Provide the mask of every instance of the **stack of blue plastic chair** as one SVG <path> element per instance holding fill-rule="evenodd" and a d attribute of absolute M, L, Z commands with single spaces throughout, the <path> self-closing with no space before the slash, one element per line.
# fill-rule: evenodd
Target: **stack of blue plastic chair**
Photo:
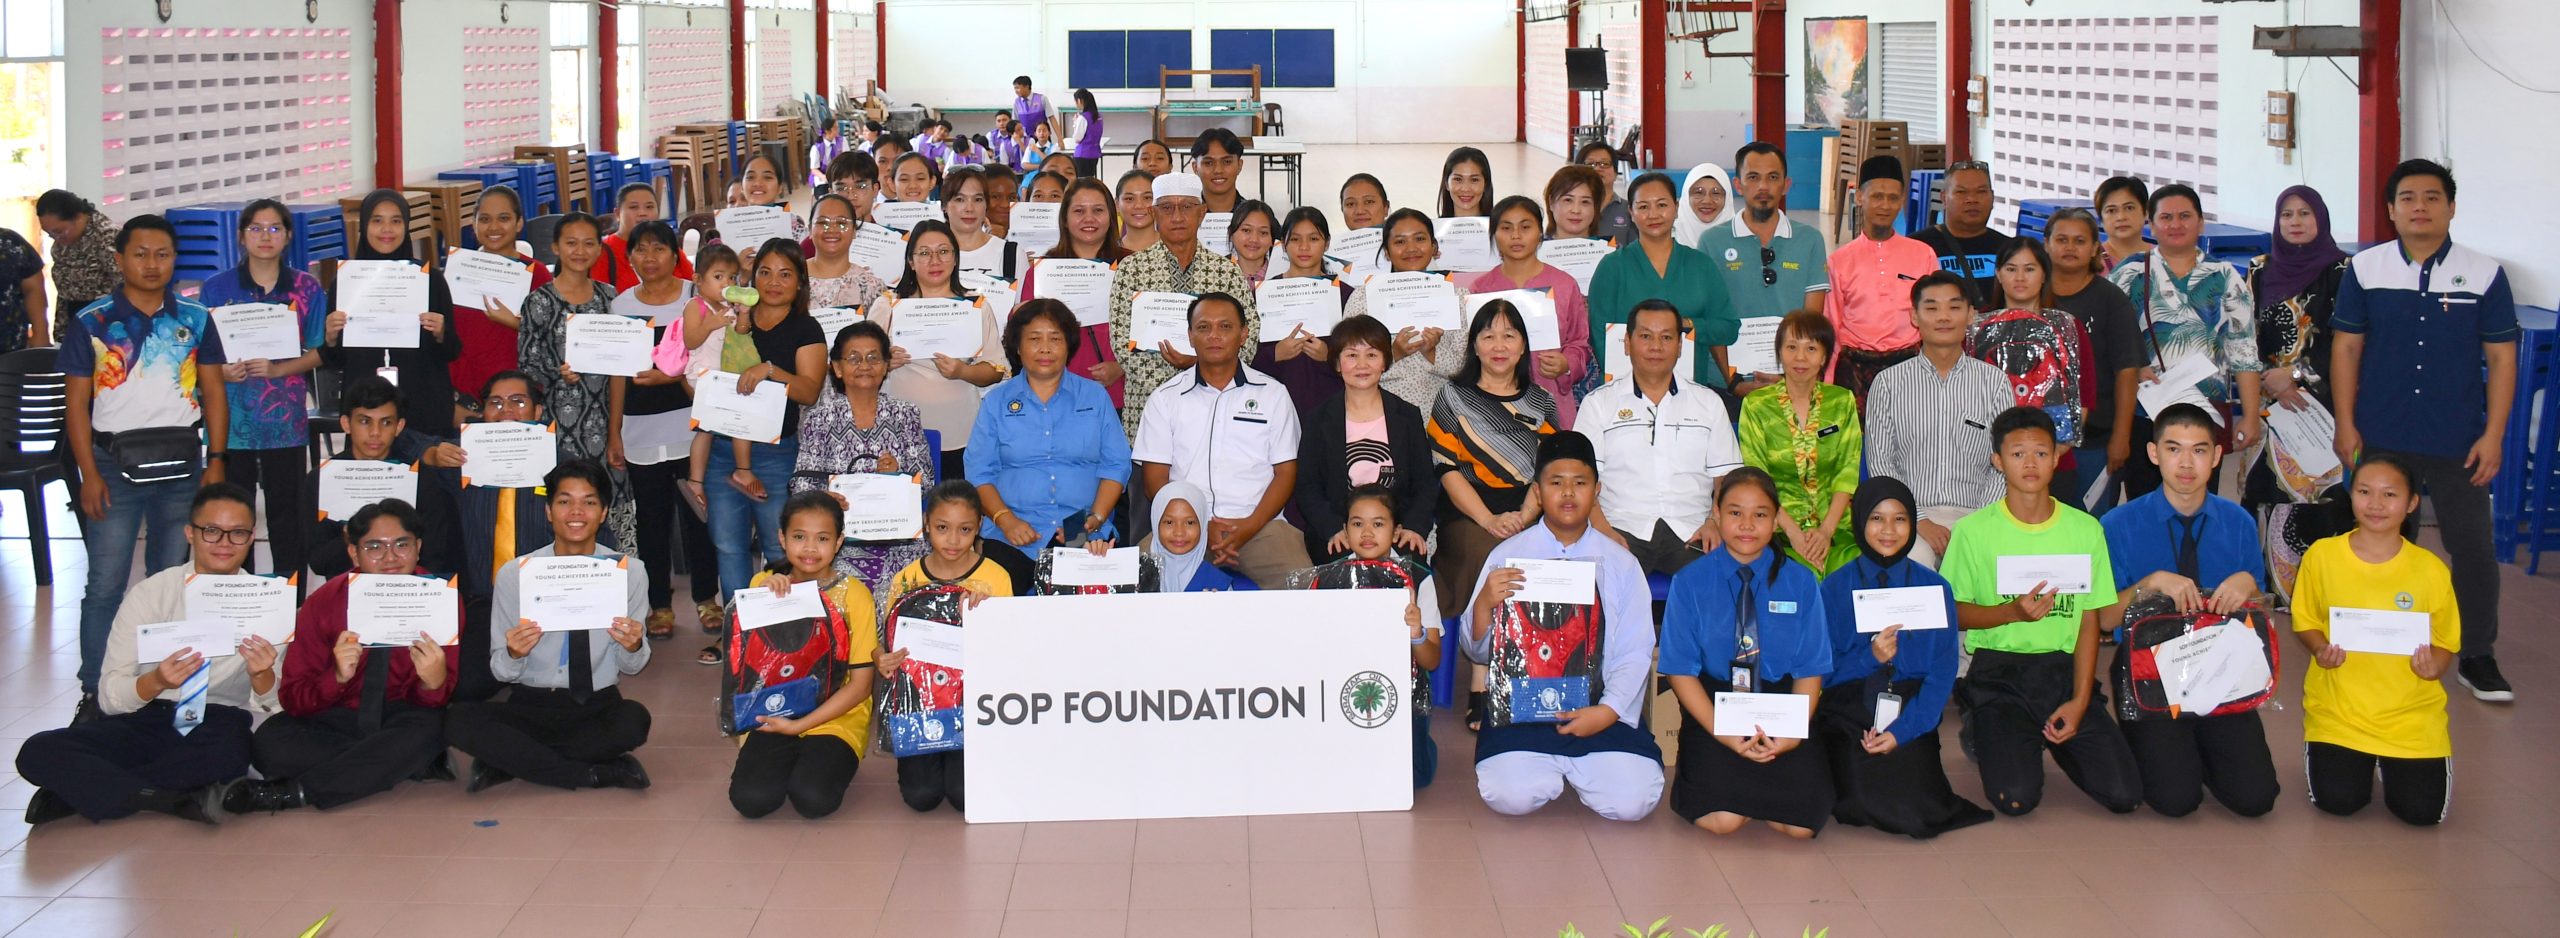
<path fill-rule="evenodd" d="M 2229 262 L 2246 270 L 2254 258 L 2270 252 L 2273 236 L 2267 231 L 2220 223 L 2207 223 L 2199 240 L 2199 245 L 2208 258 Z"/>
<path fill-rule="evenodd" d="M 234 201 L 202 204 L 168 210 L 164 216 L 176 230 L 176 259 L 175 280 L 179 282 L 200 282 L 237 263 L 239 219 L 247 203 Z"/>
<path fill-rule="evenodd" d="M 666 220 L 675 221 L 677 208 L 672 196 L 673 163 L 667 159 L 651 157 L 639 157 L 624 160 L 624 173 L 620 178 L 622 183 L 643 182 L 659 189 L 662 210 Z"/>
<path fill-rule="evenodd" d="M 2500 472 L 2491 482 L 2494 548 L 2502 562 L 2515 562 L 2520 547 L 2531 550 L 2528 573 L 2537 572 L 2541 552 L 2560 545 L 2560 396 L 2552 393 L 2560 388 L 2560 323 L 2552 310 L 2527 307 L 2518 309 L 2519 324 L 2525 327 L 2518 343 L 2516 387 L 2505 436 Z"/>
<path fill-rule="evenodd" d="M 1920 169 L 1911 172 L 1905 209 L 1897 225 L 1897 233 L 1909 235 L 1934 225 L 1937 188 L 1942 185 L 1946 170 Z"/>
<path fill-rule="evenodd" d="M 342 209 L 334 204 L 289 205 L 287 209 L 292 218 L 292 237 L 284 259 L 290 267 L 307 270 L 318 261 L 348 258 L 349 254 Z"/>
<path fill-rule="evenodd" d="M 2081 206 L 2080 202 L 2073 200 L 2047 199 L 2032 199 L 2019 202 L 2017 235 L 2044 239 L 2048 220 L 2061 209 Z"/>
<path fill-rule="evenodd" d="M 590 190 L 594 197 L 594 203 L 598 214 L 610 214 L 621 184 L 620 173 L 621 162 L 616 154 L 590 152 L 587 157 Z"/>
<path fill-rule="evenodd" d="M 745 121 L 729 121 L 728 126 L 728 150 L 732 164 L 731 175 L 733 180 L 743 176 L 745 161 L 754 154 L 750 151 L 749 142 L 751 135 L 750 125 Z"/>

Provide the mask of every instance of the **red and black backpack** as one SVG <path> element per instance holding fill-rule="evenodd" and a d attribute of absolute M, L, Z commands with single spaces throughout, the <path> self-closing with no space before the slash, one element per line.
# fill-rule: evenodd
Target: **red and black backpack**
<path fill-rule="evenodd" d="M 963 670 L 909 659 L 896 671 L 882 674 L 879 710 L 893 754 L 901 757 L 962 749 Z M 960 627 L 971 590 L 958 583 L 932 583 L 900 594 L 887 604 L 877 624 L 881 649 L 897 649 L 897 629 L 901 620 L 916 619 Z"/>
<path fill-rule="evenodd" d="M 842 685 L 847 668 L 842 658 L 849 641 L 844 615 L 831 596 L 821 592 L 825 618 L 805 618 L 752 630 L 740 630 L 734 606 L 728 612 L 727 656 L 722 675 L 719 721 L 722 733 L 732 735 L 755 730 L 758 716 L 798 717 L 810 712 Z"/>
<path fill-rule="evenodd" d="M 2206 610 L 2182 613 L 2171 598 L 2152 593 L 2134 600 L 2126 610 L 2124 632 L 2111 672 L 2112 693 L 2119 721 L 2159 720 L 2227 715 L 2250 712 L 2274 698 L 2282 672 L 2278 637 L 2266 611 L 2254 602 L 2228 617 Z M 2161 644 L 2186 636 L 2199 628 L 2236 627 L 2249 630 L 2265 654 L 2270 676 L 2264 689 L 2220 704 L 2207 713 L 2191 713 L 2171 705 L 2162 684 L 2156 650 Z"/>

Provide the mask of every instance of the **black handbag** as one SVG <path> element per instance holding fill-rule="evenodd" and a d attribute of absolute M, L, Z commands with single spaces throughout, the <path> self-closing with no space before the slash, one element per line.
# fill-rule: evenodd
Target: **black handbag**
<path fill-rule="evenodd" d="M 116 471 L 128 481 L 137 484 L 150 484 L 194 478 L 204 467 L 204 451 L 199 431 L 193 427 L 160 427 L 117 432 L 108 440 L 106 448 L 116 464 Z"/>

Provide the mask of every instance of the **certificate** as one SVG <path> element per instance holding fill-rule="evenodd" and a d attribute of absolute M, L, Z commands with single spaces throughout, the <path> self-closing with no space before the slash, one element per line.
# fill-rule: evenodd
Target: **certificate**
<path fill-rule="evenodd" d="M 1929 586 L 1856 590 L 1852 592 L 1856 629 L 1860 633 L 1875 633 L 1897 624 L 1905 631 L 1949 628 L 1946 615 L 1947 593 L 1943 586 Z"/>
<path fill-rule="evenodd" d="M 2412 655 L 2420 646 L 2432 644 L 2431 615 L 2423 612 L 2332 607 L 2328 619 L 2328 635 L 2331 642 L 2351 652 L 2364 652 L 2406 657 Z"/>
<path fill-rule="evenodd" d="M 627 565 L 619 561 L 590 557 L 530 557 L 519 560 L 518 584 L 520 600 L 519 618 L 539 625 L 545 632 L 605 629 L 628 611 Z"/>
<path fill-rule="evenodd" d="M 654 367 L 651 356 L 654 343 L 651 325 L 646 319 L 605 313 L 570 315 L 564 323 L 564 361 L 571 369 L 584 375 L 634 376 Z"/>
<path fill-rule="evenodd" d="M 1110 325 L 1111 289 L 1115 271 L 1115 266 L 1105 261 L 1077 259 L 1043 259 L 1033 262 L 1037 277 L 1033 279 L 1034 298 L 1056 299 L 1068 306 L 1080 326 Z"/>
<path fill-rule="evenodd" d="M 1524 584 L 1512 597 L 1513 601 L 1589 605 L 1596 601 L 1596 564 L 1589 561 L 1550 559 L 1510 558 L 1503 565 L 1521 570 L 1525 576 Z"/>
<path fill-rule="evenodd" d="M 696 378 L 694 405 L 691 412 L 694 428 L 737 439 L 768 443 L 778 442 L 787 403 L 787 392 L 782 382 L 770 380 L 758 383 L 750 394 L 741 395 L 737 390 L 738 375 L 714 370 Z"/>
<path fill-rule="evenodd" d="M 272 361 L 283 361 L 300 357 L 304 353 L 299 313 L 290 306 L 266 303 L 251 303 L 217 307 L 210 310 L 227 359 L 234 362 L 262 359 Z"/>
<path fill-rule="evenodd" d="M 845 499 L 847 506 L 842 534 L 847 540 L 871 542 L 912 540 L 922 535 L 922 489 L 912 475 L 893 473 L 855 473 L 830 476 L 828 488 Z"/>
<path fill-rule="evenodd" d="M 354 574 L 348 587 L 348 623 L 367 646 L 407 646 L 422 636 L 437 645 L 454 645 L 460 628 L 460 609 L 453 580 L 411 575 Z"/>
<path fill-rule="evenodd" d="M 894 650 L 906 651 L 913 662 L 964 670 L 964 647 L 960 627 L 924 619 L 901 617 L 896 621 Z"/>
<path fill-rule="evenodd" d="M 879 203 L 872 208 L 873 220 L 877 223 L 902 231 L 910 231 L 919 223 L 926 220 L 946 220 L 941 204 L 935 201 L 919 202 L 892 202 Z"/>
<path fill-rule="evenodd" d="M 2272 676 L 2263 645 L 2251 629 L 2231 623 L 2201 628 L 2154 646 L 2153 651 L 2166 701 L 2191 715 L 2204 715 L 2223 704 L 2266 690 Z"/>
<path fill-rule="evenodd" d="M 963 360 L 979 357 L 985 340 L 985 301 L 950 298 L 913 298 L 897 301 L 890 309 L 891 345 L 905 350 L 914 361 L 929 365 L 936 354 Z"/>
<path fill-rule="evenodd" d="M 2224 420 L 2220 409 L 2212 405 L 2199 388 L 2200 384 L 2218 373 L 2218 367 L 2209 356 L 2201 353 L 2191 353 L 2170 364 L 2154 381 L 2140 383 L 2137 387 L 2137 399 L 2145 414 L 2155 416 L 2177 403 L 2189 403 L 2203 408 L 2219 424 Z"/>
<path fill-rule="evenodd" d="M 1551 290 L 1540 289 L 1523 289 L 1471 294 L 1467 299 L 1466 318 L 1470 323 L 1478 311 L 1495 300 L 1509 302 L 1520 314 L 1527 334 L 1528 348 L 1532 351 L 1553 351 L 1562 349 L 1560 326 Z"/>
<path fill-rule="evenodd" d="M 347 519 L 364 506 L 395 498 L 416 506 L 419 473 L 417 465 L 382 461 L 351 459 L 326 459 L 318 469 L 317 511 L 320 520 Z"/>
<path fill-rule="evenodd" d="M 235 627 L 228 622 L 212 619 L 192 619 L 173 622 L 142 625 L 136 629 L 136 663 L 155 665 L 181 650 L 191 650 L 208 659 L 236 654 Z"/>
<path fill-rule="evenodd" d="M 720 210 L 715 216 L 714 224 L 722 242 L 739 251 L 748 252 L 758 250 L 767 240 L 775 238 L 797 241 L 793 228 L 794 216 L 785 208 L 778 206 L 739 206 Z"/>
<path fill-rule="evenodd" d="M 1452 330 L 1462 329 L 1461 311 L 1454 283 L 1446 274 L 1419 271 L 1380 273 L 1367 281 L 1368 299 L 1366 305 L 1368 313 L 1379 320 L 1392 335 L 1407 327 Z"/>
<path fill-rule="evenodd" d="M 1809 737 L 1810 700 L 1802 695 L 1787 693 L 1745 693 L 1719 692 L 1714 695 L 1714 716 L 1713 735 L 1748 737 L 1761 734 L 1771 738 L 1805 739 Z"/>
<path fill-rule="evenodd" d="M 849 307 L 827 307 L 810 309 L 811 316 L 818 324 L 830 347 L 843 328 L 863 319 L 862 309 Z"/>
<path fill-rule="evenodd" d="M 1099 557 L 1082 547 L 1053 547 L 1051 551 L 1052 568 L 1051 583 L 1061 586 L 1137 586 L 1140 581 L 1140 547 L 1115 547 Z"/>
<path fill-rule="evenodd" d="M 1175 351 L 1185 355 L 1195 354 L 1188 335 L 1188 310 L 1195 297 L 1189 294 L 1157 291 L 1137 293 L 1133 298 L 1131 310 L 1132 328 L 1130 347 L 1134 351 L 1155 352 L 1159 350 L 1158 342 L 1170 342 Z"/>
<path fill-rule="evenodd" d="M 1996 559 L 1995 591 L 2004 595 L 2021 596 L 2032 592 L 2042 583 L 2053 593 L 2077 595 L 2092 592 L 2092 560 L 2089 554 L 2060 554 L 2056 555 L 2004 555 Z"/>
<path fill-rule="evenodd" d="M 903 277 L 904 265 L 905 238 L 904 234 L 883 224 L 866 224 L 857 228 L 848 250 L 849 259 L 869 270 L 884 283 L 895 284 Z"/>
<path fill-rule="evenodd" d="M 525 488 L 542 486 L 544 477 L 556 466 L 558 449 L 556 431 L 549 425 L 507 421 L 503 422 L 468 424 L 461 429 L 460 443 L 464 453 L 463 484 L 503 488 Z"/>
<path fill-rule="evenodd" d="M 1060 236 L 1060 213 L 1063 206 L 1059 203 L 1016 202 L 1010 210 L 1008 240 L 1017 245 L 1026 253 L 1035 255 L 1046 252 L 1056 245 Z"/>
<path fill-rule="evenodd" d="M 1260 340 L 1266 342 L 1282 341 L 1299 328 L 1316 337 L 1326 336 L 1341 319 L 1343 301 L 1339 281 L 1328 277 L 1266 279 L 1257 287 L 1255 301 L 1260 318 Z"/>
<path fill-rule="evenodd" d="M 1741 319 L 1739 334 L 1727 351 L 1727 364 L 1740 374 L 1778 374 L 1782 370 L 1777 353 L 1777 335 L 1784 316 L 1767 316 Z"/>
<path fill-rule="evenodd" d="M 450 295 L 458 305 L 487 309 L 499 305 L 519 312 L 532 288 L 533 270 L 523 262 L 485 251 L 457 249 L 446 258 L 443 269 Z"/>
<path fill-rule="evenodd" d="M 793 584 L 784 596 L 776 597 L 768 586 L 752 586 L 734 591 L 733 602 L 740 631 L 751 631 L 779 624 L 806 619 L 823 620 L 826 616 L 819 584 L 813 580 Z"/>
<path fill-rule="evenodd" d="M 1605 326 L 1602 338 L 1604 380 L 1615 380 L 1631 376 L 1633 372 L 1631 358 L 1625 341 L 1627 329 L 1624 323 L 1612 323 Z M 1685 331 L 1681 335 L 1679 356 L 1672 374 L 1683 378 L 1693 376 L 1696 355 L 1695 332 Z"/>
<path fill-rule="evenodd" d="M 185 599 L 188 619 L 226 623 L 232 630 L 233 644 L 254 636 L 278 645 L 292 641 L 295 626 L 297 584 L 293 579 L 242 574 L 228 575 L 194 574 L 185 582 Z"/>
<path fill-rule="evenodd" d="M 1385 269 L 1383 254 L 1384 228 L 1365 228 L 1344 232 L 1328 244 L 1328 256 L 1341 263 L 1343 280 L 1356 283 L 1367 276 Z"/>
<path fill-rule="evenodd" d="M 1018 303 L 1019 291 L 1014 282 L 1001 278 L 996 272 L 964 269 L 959 271 L 956 278 L 964 291 L 979 298 L 982 308 L 998 311 L 1002 315 L 1008 316 Z"/>
<path fill-rule="evenodd" d="M 1579 288 L 1587 295 L 1590 290 L 1593 273 L 1601 259 L 1615 250 L 1615 245 L 1606 239 L 1549 239 L 1540 245 L 1538 256 L 1542 261 L 1565 271 L 1575 278 Z"/>
<path fill-rule="evenodd" d="M 342 263 L 337 276 L 337 310 L 349 314 L 340 336 L 342 346 L 368 348 L 417 348 L 420 343 L 419 315 L 428 312 L 429 282 L 425 270 L 403 261 L 357 260 Z"/>
<path fill-rule="evenodd" d="M 1212 212 L 1204 214 L 1197 230 L 1197 240 L 1202 248 L 1219 255 L 1226 256 L 1231 254 L 1229 231 L 1234 216 L 1232 212 Z"/>
<path fill-rule="evenodd" d="M 1446 217 L 1435 219 L 1435 241 L 1439 250 L 1435 265 L 1439 269 L 1456 272 L 1479 272 L 1493 269 L 1499 263 L 1491 241 L 1490 217 Z"/>

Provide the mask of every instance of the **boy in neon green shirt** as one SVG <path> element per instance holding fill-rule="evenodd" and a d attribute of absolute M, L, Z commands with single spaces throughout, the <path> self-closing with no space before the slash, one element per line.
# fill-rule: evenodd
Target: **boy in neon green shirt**
<path fill-rule="evenodd" d="M 2004 498 L 1956 523 L 1940 571 L 1952 588 L 1971 666 L 1956 695 L 1978 761 L 1986 798 L 2002 813 L 2022 816 L 2040 804 L 2045 750 L 2075 785 L 2114 813 L 2128 813 L 2140 805 L 2142 789 L 2131 751 L 2096 692 L 2098 613 L 2115 603 L 2117 591 L 2103 528 L 2095 519 L 2050 497 L 2048 489 L 2060 450 L 2051 418 L 2035 408 L 2012 407 L 1992 421 L 1993 463 L 2005 480 Z M 2085 572 L 2085 585 L 2039 580 L 2023 592 L 2003 592 L 1998 575 L 2001 558 L 2042 558 L 2058 578 Z"/>

